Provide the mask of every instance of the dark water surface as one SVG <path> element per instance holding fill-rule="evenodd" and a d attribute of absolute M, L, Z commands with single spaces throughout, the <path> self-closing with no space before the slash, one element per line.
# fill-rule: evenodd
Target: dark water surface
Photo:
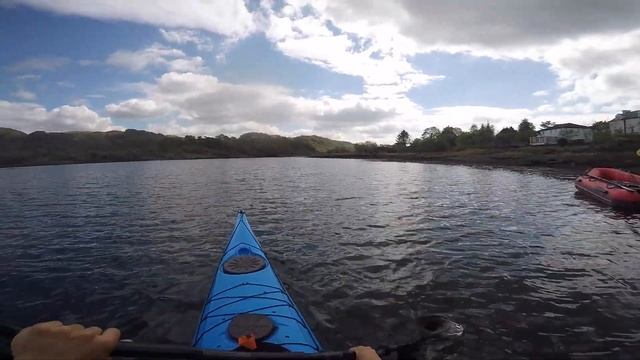
<path fill-rule="evenodd" d="M 120 326 L 127 337 L 147 341 L 189 343 L 218 258 L 232 228 L 236 209 L 245 209 L 257 235 L 296 302 L 327 349 L 342 349 L 355 344 L 400 343 L 412 338 L 416 316 L 442 313 L 463 324 L 466 332 L 460 342 L 424 356 L 456 359 L 553 357 L 633 359 L 640 353 L 640 217 L 621 214 L 575 196 L 572 181 L 522 172 L 441 165 L 326 159 L 285 158 L 144 162 L 0 169 L 0 320 L 20 325 L 51 319 Z"/>

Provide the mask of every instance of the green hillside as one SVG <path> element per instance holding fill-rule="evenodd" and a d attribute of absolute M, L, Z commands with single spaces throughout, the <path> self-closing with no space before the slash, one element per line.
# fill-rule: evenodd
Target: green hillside
<path fill-rule="evenodd" d="M 315 136 L 299 136 L 294 138 L 258 133 L 246 133 L 237 138 L 220 135 L 215 137 L 169 136 L 145 131 L 129 129 L 125 131 L 95 132 L 74 132 L 50 133 L 39 131 L 28 134 L 8 128 L 0 128 L 0 166 L 10 166 L 71 163 L 168 159 L 216 158 L 225 157 L 312 156 L 353 150 L 353 144 Z"/>
<path fill-rule="evenodd" d="M 7 137 L 17 137 L 26 136 L 27 134 L 23 132 L 9 128 L 0 127 L 0 138 Z"/>
<path fill-rule="evenodd" d="M 343 152 L 353 152 L 355 149 L 354 144 L 349 142 L 343 141 L 339 141 L 312 135 L 309 136 L 300 136 L 293 138 L 293 140 L 308 144 L 312 146 L 315 151 L 320 153 Z"/>

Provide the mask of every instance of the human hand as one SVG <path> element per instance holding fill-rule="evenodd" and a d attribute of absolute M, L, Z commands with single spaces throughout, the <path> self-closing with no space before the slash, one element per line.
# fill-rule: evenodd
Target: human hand
<path fill-rule="evenodd" d="M 358 347 L 351 348 L 350 351 L 354 352 L 356 355 L 356 360 L 381 360 L 380 358 L 374 349 L 370 347 L 362 346 L 356 346 Z"/>
<path fill-rule="evenodd" d="M 11 348 L 14 360 L 40 360 L 45 359 L 68 360 L 107 360 L 120 339 L 120 331 L 114 328 L 110 328 L 104 331 L 98 327 L 92 327 L 86 328 L 80 324 L 63 325 L 59 320 L 37 324 L 23 329 L 15 336 L 11 343 Z"/>

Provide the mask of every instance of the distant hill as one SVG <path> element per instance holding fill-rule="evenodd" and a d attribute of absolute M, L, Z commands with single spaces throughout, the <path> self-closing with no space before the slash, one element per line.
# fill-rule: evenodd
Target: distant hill
<path fill-rule="evenodd" d="M 313 135 L 309 136 L 299 136 L 292 139 L 295 141 L 299 141 L 311 145 L 316 151 L 320 153 L 343 152 L 353 152 L 355 148 L 354 144 L 349 142 L 343 141 L 338 141 Z"/>
<path fill-rule="evenodd" d="M 28 134 L 8 128 L 0 128 L 0 166 L 11 166 L 95 162 L 165 159 L 184 159 L 234 157 L 301 156 L 308 156 L 353 151 L 354 145 L 348 142 L 338 141 L 316 136 L 300 136 L 292 138 L 260 133 L 246 133 L 237 138 L 221 135 L 214 137 L 170 136 L 139 130 L 129 129 L 125 131 L 93 132 L 73 132 L 51 133 L 39 131 Z"/>
<path fill-rule="evenodd" d="M 23 132 L 9 128 L 0 127 L 0 138 L 5 137 L 15 137 L 26 136 L 27 134 Z"/>

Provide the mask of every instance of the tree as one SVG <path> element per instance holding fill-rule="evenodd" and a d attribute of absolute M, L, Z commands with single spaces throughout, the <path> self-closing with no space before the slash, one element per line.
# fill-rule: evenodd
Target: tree
<path fill-rule="evenodd" d="M 423 140 L 428 139 L 435 139 L 440 136 L 441 132 L 440 131 L 437 127 L 429 127 L 424 130 L 422 134 L 422 138 Z"/>
<path fill-rule="evenodd" d="M 597 121 L 592 124 L 593 134 L 593 139 L 595 143 L 609 143 L 613 139 L 612 135 L 610 131 L 609 124 L 607 121 Z"/>
<path fill-rule="evenodd" d="M 442 130 L 441 134 L 438 139 L 440 144 L 440 148 L 443 150 L 448 150 L 456 146 L 456 140 L 461 133 L 462 133 L 461 129 L 448 126 Z"/>
<path fill-rule="evenodd" d="M 592 124 L 592 128 L 594 132 L 598 132 L 605 131 L 609 132 L 610 131 L 609 127 L 609 123 L 606 121 L 597 121 Z"/>
<path fill-rule="evenodd" d="M 517 131 L 512 127 L 508 127 L 502 129 L 495 137 L 495 145 L 499 147 L 507 147 L 512 145 L 516 143 L 517 137 Z"/>
<path fill-rule="evenodd" d="M 529 142 L 529 138 L 535 136 L 536 132 L 535 131 L 535 125 L 528 120 L 529 119 L 524 118 L 520 123 L 518 127 L 518 132 L 517 137 L 519 142 L 522 143 L 527 143 Z"/>
<path fill-rule="evenodd" d="M 493 144 L 494 136 L 495 131 L 493 125 L 487 123 L 483 124 L 479 127 L 474 123 L 470 128 L 470 130 L 459 135 L 457 139 L 457 144 L 462 147 L 481 147 L 488 146 Z"/>
<path fill-rule="evenodd" d="M 495 135 L 495 131 L 494 126 L 487 122 L 486 124 L 482 124 L 480 128 L 477 133 L 477 145 L 484 146 L 488 146 L 493 144 L 494 139 Z"/>
<path fill-rule="evenodd" d="M 358 143 L 354 145 L 354 148 L 357 153 L 373 154 L 379 152 L 378 144 L 374 142 L 368 141 L 367 141 L 363 143 Z"/>
<path fill-rule="evenodd" d="M 540 126 L 543 129 L 547 129 L 552 127 L 556 125 L 556 123 L 549 120 L 548 120 L 541 123 Z"/>
<path fill-rule="evenodd" d="M 535 125 L 532 123 L 526 118 L 523 118 L 518 127 L 518 132 L 524 133 L 528 133 L 535 132 Z"/>
<path fill-rule="evenodd" d="M 407 131 L 403 130 L 397 135 L 396 142 L 396 146 L 405 148 L 409 145 L 410 141 L 410 136 Z"/>

